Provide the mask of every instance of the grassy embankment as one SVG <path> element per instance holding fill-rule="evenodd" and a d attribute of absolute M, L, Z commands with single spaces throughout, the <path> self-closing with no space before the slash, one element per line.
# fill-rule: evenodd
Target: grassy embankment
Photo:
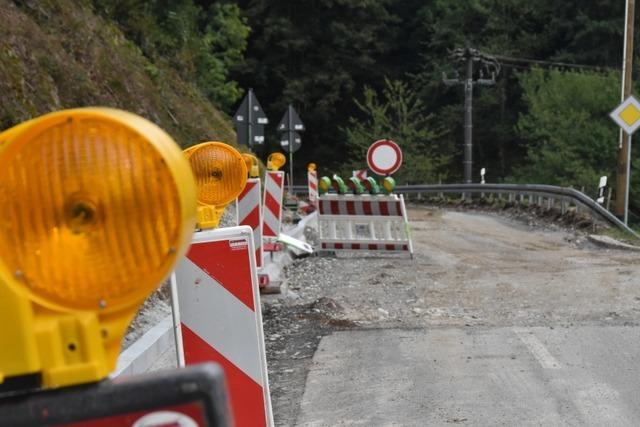
<path fill-rule="evenodd" d="M 109 106 L 131 111 L 149 119 L 162 127 L 183 147 L 207 140 L 235 141 L 235 133 L 228 117 L 216 109 L 198 90 L 192 83 L 186 81 L 166 64 L 152 62 L 144 56 L 136 45 L 125 38 L 117 26 L 95 14 L 88 2 L 81 0 L 60 0 L 18 1 L 0 0 L 0 131 L 22 121 L 48 112 L 67 108 L 87 106 Z"/>

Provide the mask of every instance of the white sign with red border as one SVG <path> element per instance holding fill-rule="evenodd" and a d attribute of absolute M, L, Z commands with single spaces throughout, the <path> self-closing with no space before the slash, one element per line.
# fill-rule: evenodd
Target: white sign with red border
<path fill-rule="evenodd" d="M 378 175 L 387 176 L 396 172 L 401 166 L 403 158 L 401 148 L 394 142 L 387 139 L 383 139 L 374 142 L 369 148 L 367 152 L 367 162 L 370 169 Z"/>
<path fill-rule="evenodd" d="M 268 377 L 253 236 L 251 226 L 240 226 L 195 232 L 188 254 L 181 260 L 172 276 L 172 306 L 176 328 L 176 344 L 180 366 L 206 362 L 216 362 L 223 368 L 227 385 L 233 418 L 237 427 L 274 426 L 269 389 Z"/>

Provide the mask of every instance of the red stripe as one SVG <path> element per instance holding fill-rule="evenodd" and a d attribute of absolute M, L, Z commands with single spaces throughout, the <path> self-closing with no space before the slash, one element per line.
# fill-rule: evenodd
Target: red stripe
<path fill-rule="evenodd" d="M 398 200 L 398 202 L 395 202 L 396 208 L 396 215 L 401 216 L 402 216 L 401 204 Z"/>
<path fill-rule="evenodd" d="M 395 245 L 391 244 L 386 244 L 385 247 L 386 250 L 391 250 L 391 251 L 395 250 Z"/>
<path fill-rule="evenodd" d="M 360 244 L 352 244 L 352 249 L 360 249 Z"/>
<path fill-rule="evenodd" d="M 271 212 L 272 212 L 275 217 L 278 218 L 280 217 L 280 211 L 281 207 L 280 202 L 279 202 L 273 197 L 271 193 L 267 192 L 265 194 L 265 208 L 266 208 Z"/>
<path fill-rule="evenodd" d="M 383 216 L 389 216 L 388 202 L 380 202 L 379 205 L 380 214 Z"/>
<path fill-rule="evenodd" d="M 215 362 L 221 365 L 224 372 L 231 408 L 236 427 L 266 426 L 266 419 L 264 393 L 262 387 L 225 357 L 186 326 L 181 324 L 186 365 L 208 362 Z"/>
<path fill-rule="evenodd" d="M 313 190 L 317 190 L 317 184 L 314 182 L 309 182 L 309 187 Z"/>
<path fill-rule="evenodd" d="M 368 247 L 369 250 L 377 250 L 377 245 L 375 244 L 369 244 Z"/>
<path fill-rule="evenodd" d="M 262 266 L 261 251 L 259 247 L 255 252 L 256 264 L 256 265 L 258 268 L 262 267 Z"/>
<path fill-rule="evenodd" d="M 353 201 L 348 201 L 346 202 L 348 215 L 355 215 L 355 202 Z"/>
<path fill-rule="evenodd" d="M 248 245 L 243 249 L 230 250 L 229 241 L 225 240 L 202 243 L 198 243 L 192 244 L 186 257 L 222 286 L 250 309 L 255 311 L 254 306 L 254 299 L 250 268 L 247 262 L 248 258 Z M 185 284 L 185 286 L 198 285 L 196 284 Z"/>
<path fill-rule="evenodd" d="M 408 246 L 407 245 L 403 245 L 402 248 L 402 250 L 406 250 L 404 251 L 408 250 Z"/>
<path fill-rule="evenodd" d="M 343 244 L 341 243 L 335 243 L 334 246 L 335 249 L 343 249 Z"/>
<path fill-rule="evenodd" d="M 267 176 L 271 178 L 280 189 L 282 187 L 283 179 L 283 174 L 280 172 L 267 172 Z M 268 184 L 269 183 L 265 184 L 268 185 Z"/>
<path fill-rule="evenodd" d="M 340 214 L 339 209 L 339 205 L 338 201 L 334 200 L 331 200 L 330 203 L 330 214 L 334 215 L 338 215 Z"/>
<path fill-rule="evenodd" d="M 245 197 L 247 193 L 248 193 L 258 184 L 255 182 L 247 181 L 247 182 L 241 193 L 239 194 L 238 199 L 241 199 Z"/>
<path fill-rule="evenodd" d="M 263 237 L 278 237 L 275 232 L 271 229 L 267 223 L 265 223 L 267 222 L 263 223 Z"/>
<path fill-rule="evenodd" d="M 329 246 L 325 243 L 322 243 L 322 248 L 325 249 Z"/>
<path fill-rule="evenodd" d="M 249 214 L 242 219 L 239 225 L 246 225 L 250 226 L 255 230 L 259 227 L 260 223 L 260 213 L 259 206 L 256 206 Z"/>
<path fill-rule="evenodd" d="M 362 206 L 363 206 L 363 210 L 365 215 L 372 215 L 371 201 L 363 201 Z"/>

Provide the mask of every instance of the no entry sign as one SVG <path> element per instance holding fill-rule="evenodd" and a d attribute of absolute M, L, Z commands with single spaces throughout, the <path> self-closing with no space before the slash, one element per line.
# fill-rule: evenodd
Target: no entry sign
<path fill-rule="evenodd" d="M 374 142 L 369 148 L 367 154 L 367 161 L 370 169 L 379 175 L 391 175 L 399 169 L 402 163 L 402 152 L 399 146 L 393 141 L 387 139 L 383 139 Z"/>

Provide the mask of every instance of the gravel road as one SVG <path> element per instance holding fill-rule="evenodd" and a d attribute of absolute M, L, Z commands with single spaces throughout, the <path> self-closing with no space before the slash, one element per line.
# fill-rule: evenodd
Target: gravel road
<path fill-rule="evenodd" d="M 502 347 L 514 354 L 527 349 L 526 340 L 514 349 L 512 336 L 504 330 L 526 331 L 534 327 L 557 328 L 589 327 L 593 328 L 636 327 L 640 318 L 640 288 L 636 287 L 639 270 L 638 253 L 602 249 L 589 243 L 583 234 L 535 227 L 494 214 L 465 213 L 413 207 L 409 212 L 415 250 L 414 260 L 399 256 L 361 256 L 315 257 L 298 260 L 287 270 L 290 292 L 286 297 L 265 299 L 264 315 L 271 388 L 277 425 L 326 425 L 315 411 L 308 412 L 316 389 L 305 394 L 305 387 L 317 387 L 326 372 L 319 376 L 314 370 L 324 368 L 326 356 L 314 355 L 321 341 L 330 340 L 321 348 L 332 349 L 331 340 L 350 343 L 349 337 L 368 331 L 383 330 L 451 330 L 454 335 L 495 329 L 495 335 L 506 340 Z M 381 337 L 360 339 L 384 347 L 396 339 Z M 474 424 L 472 418 L 449 415 L 441 420 Z M 403 422 L 384 424 L 383 419 L 379 425 L 404 425 Z M 304 395 L 306 410 L 300 410 Z M 506 417 L 505 422 L 518 421 Z"/>

